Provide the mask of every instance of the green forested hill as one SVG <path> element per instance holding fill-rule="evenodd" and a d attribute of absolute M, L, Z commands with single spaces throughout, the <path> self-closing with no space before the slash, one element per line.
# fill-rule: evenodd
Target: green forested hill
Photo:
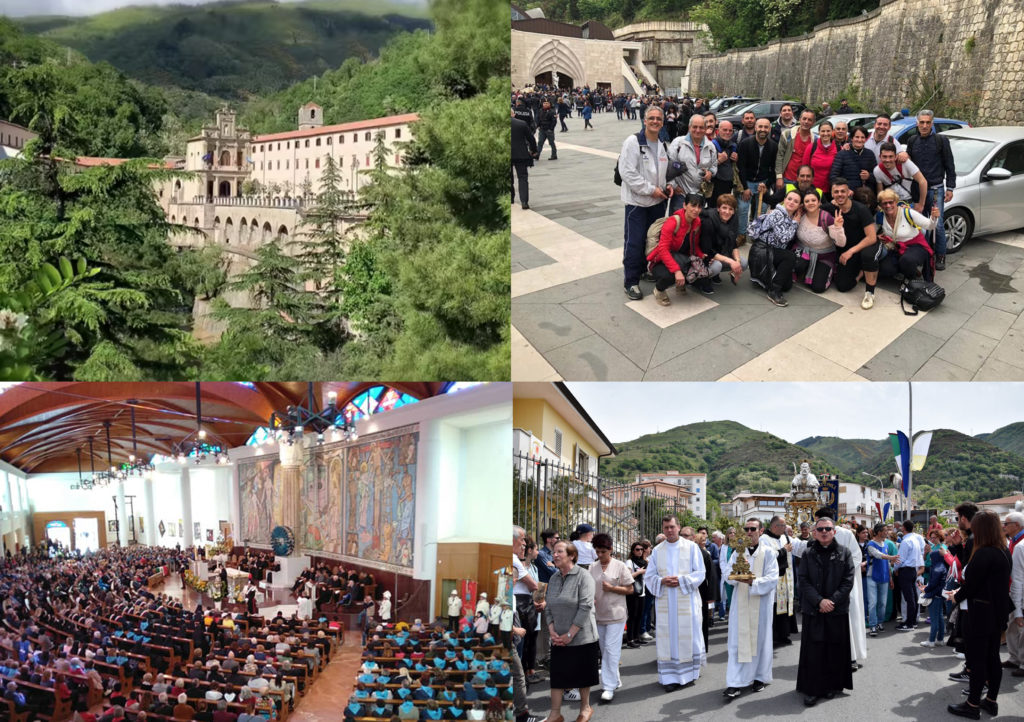
<path fill-rule="evenodd" d="M 918 505 L 945 510 L 964 500 L 981 501 L 1011 494 L 1020 489 L 1020 479 L 1024 479 L 1024 457 L 996 446 L 981 437 L 994 436 L 1003 430 L 973 438 L 953 430 L 935 430 L 924 469 L 914 473 L 913 499 Z M 863 471 L 885 478 L 896 469 L 889 441 L 846 440 L 834 437 L 814 437 L 798 442 L 806 448 L 836 464 L 854 482 L 870 481 L 853 478 Z M 1014 437 L 1012 431 L 1006 431 L 1001 437 L 1008 440 Z"/>
<path fill-rule="evenodd" d="M 714 421 L 685 425 L 661 433 L 646 435 L 632 441 L 615 444 L 619 451 L 616 457 L 602 461 L 602 474 L 614 479 L 629 480 L 639 471 L 654 471 L 707 472 L 710 496 L 719 502 L 728 500 L 736 491 L 743 490 L 779 493 L 788 489 L 793 473 L 793 464 L 804 458 L 812 459 L 812 469 L 817 475 L 825 472 L 838 473 L 840 468 L 814 453 L 787 442 L 771 434 L 754 430 L 734 421 Z"/>
<path fill-rule="evenodd" d="M 1024 422 L 1017 422 L 1000 428 L 991 433 L 982 434 L 978 434 L 975 438 L 986 442 L 1009 452 L 1024 456 Z"/>
<path fill-rule="evenodd" d="M 423 6 L 339 0 L 282 4 L 267 0 L 243 0 L 236 2 L 191 6 L 132 6 L 88 17 L 45 17 L 20 19 L 19 24 L 28 31 L 81 52 L 94 62 L 106 61 L 130 76 L 148 84 L 183 89 L 236 100 L 277 91 L 306 78 L 340 66 L 348 57 L 364 61 L 377 55 L 381 47 L 398 33 L 432 27 Z"/>
<path fill-rule="evenodd" d="M 844 473 L 848 476 L 858 475 L 862 472 L 876 468 L 883 459 L 891 457 L 891 446 L 889 440 L 851 439 L 843 439 L 836 437 L 827 437 L 815 436 L 797 442 L 798 446 L 808 449 L 832 462 Z"/>
<path fill-rule="evenodd" d="M 896 469 L 888 440 L 845 439 L 834 437 L 811 437 L 793 445 L 769 433 L 756 431 L 734 421 L 714 421 L 691 424 L 616 444 L 619 454 L 601 462 L 602 475 L 615 480 L 631 480 L 638 471 L 707 472 L 710 497 L 721 503 L 740 489 L 780 493 L 787 490 L 793 474 L 793 463 L 808 457 L 814 474 L 835 473 L 854 483 L 873 483 L 861 474 L 862 470 L 886 479 Z M 913 499 L 918 505 L 945 509 L 965 500 L 979 501 L 1008 495 L 1019 489 L 1024 475 L 1024 457 L 953 430 L 935 430 L 925 469 L 914 474 Z M 990 434 L 1008 439 L 1015 437 L 1011 426 Z"/>

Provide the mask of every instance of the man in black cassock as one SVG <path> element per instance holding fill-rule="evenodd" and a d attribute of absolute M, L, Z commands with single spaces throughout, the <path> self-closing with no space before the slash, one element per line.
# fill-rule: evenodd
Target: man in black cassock
<path fill-rule="evenodd" d="M 818 518 L 812 529 L 813 539 L 802 556 L 799 577 L 802 616 L 803 620 L 797 683 L 797 691 L 805 695 L 805 706 L 815 706 L 823 696 L 829 700 L 844 689 L 853 689 L 850 657 L 849 604 L 855 578 L 851 553 L 835 541 L 835 522 L 827 517 Z"/>

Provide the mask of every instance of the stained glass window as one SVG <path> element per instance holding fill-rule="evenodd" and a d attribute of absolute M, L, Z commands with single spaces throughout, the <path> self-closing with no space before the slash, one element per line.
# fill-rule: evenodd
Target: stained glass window
<path fill-rule="evenodd" d="M 481 385 L 488 382 L 450 382 L 443 392 L 447 394 L 454 393 Z"/>
<path fill-rule="evenodd" d="M 377 385 L 365 390 L 355 397 L 342 408 L 341 413 L 347 422 L 351 423 L 374 414 L 398 408 L 419 401 L 416 397 L 387 386 Z M 257 428 L 247 442 L 247 446 L 257 446 L 273 440 L 273 431 L 266 427 Z"/>

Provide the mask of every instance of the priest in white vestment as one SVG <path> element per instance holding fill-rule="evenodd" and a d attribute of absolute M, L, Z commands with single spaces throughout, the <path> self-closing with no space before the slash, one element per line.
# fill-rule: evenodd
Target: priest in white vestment
<path fill-rule="evenodd" d="M 646 587 L 655 599 L 656 617 L 656 648 L 659 681 L 669 693 L 697 679 L 706 657 L 702 633 L 702 607 L 698 589 L 706 574 L 702 553 L 696 544 L 680 537 L 680 525 L 675 516 L 668 516 L 663 519 L 664 541 L 655 547 L 649 559 L 644 579 Z"/>
<path fill-rule="evenodd" d="M 855 534 L 852 530 L 837 524 L 836 528 L 835 541 L 850 551 L 855 573 L 855 582 L 850 595 L 849 614 L 849 620 L 851 644 L 851 664 L 860 667 L 862 662 L 867 659 L 867 642 L 863 585 L 859 577 L 861 563 L 863 559 L 862 551 Z"/>
<path fill-rule="evenodd" d="M 774 604 L 779 577 L 777 551 L 762 535 L 763 529 L 760 520 L 752 519 L 744 523 L 744 528 L 754 545 L 743 551 L 754 579 L 746 581 L 728 579 L 739 556 L 734 553 L 727 562 L 724 572 L 727 584 L 733 587 L 732 603 L 730 607 L 728 627 L 728 655 L 725 696 L 730 699 L 738 697 L 744 688 L 750 687 L 757 693 L 772 681 Z"/>

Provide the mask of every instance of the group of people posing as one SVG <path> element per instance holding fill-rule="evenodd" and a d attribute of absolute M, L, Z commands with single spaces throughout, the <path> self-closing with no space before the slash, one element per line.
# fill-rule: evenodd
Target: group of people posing
<path fill-rule="evenodd" d="M 713 113 L 690 115 L 687 132 L 666 143 L 662 128 L 667 114 L 663 103 L 646 106 L 642 130 L 624 139 L 618 163 L 624 212 L 624 289 L 630 300 L 642 299 L 641 279 L 653 281 L 656 301 L 669 306 L 668 288 L 684 294 L 690 284 L 709 295 L 725 270 L 734 284 L 749 267 L 752 281 L 763 287 L 771 303 L 786 307 L 785 293 L 799 282 L 819 293 L 832 286 L 845 293 L 864 281 L 863 309 L 871 309 L 878 277 L 933 280 L 935 271 L 945 269 L 946 242 L 942 219 L 943 203 L 950 201 L 957 176 L 948 140 L 932 131 L 933 112 L 925 109 L 917 114 L 918 135 L 905 147 L 889 135 L 890 119 L 879 114 L 871 134 L 862 128 L 837 128 L 826 118 L 811 132 L 817 116 L 811 109 L 801 111 L 798 121 L 787 104 L 775 124 L 750 112 L 737 132 L 727 120 L 719 125 Z M 753 244 L 745 260 L 737 249 L 749 238 Z"/>
<path fill-rule="evenodd" d="M 796 535 L 783 518 L 747 519 L 740 530 L 708 535 L 706 529 L 681 528 L 675 515 L 666 516 L 655 544 L 638 539 L 625 560 L 614 558 L 611 537 L 583 523 L 568 541 L 549 529 L 541 533 L 541 552 L 519 553 L 518 578 L 548 576 L 538 587 L 544 594 L 517 601 L 517 615 L 528 601 L 536 608 L 542 649 L 550 650 L 551 711 L 545 722 L 563 722 L 563 700 L 579 698 L 579 720 L 588 721 L 595 712 L 590 703 L 591 688 L 601 686 L 600 702 L 611 703 L 620 684 L 619 668 L 622 646 L 635 647 L 653 640 L 657 648 L 658 681 L 668 693 L 694 685 L 707 661 L 707 630 L 715 614 L 728 618 L 728 657 L 724 695 L 727 702 L 748 692 L 757 693 L 773 682 L 773 650 L 790 643 L 800 619 L 800 649 L 796 687 L 808 707 L 853 688 L 853 675 L 867 659 L 867 637 L 882 633 L 890 604 L 901 620 L 896 632 L 915 630 L 920 602 L 930 606 L 931 623 L 926 648 L 943 642 L 948 620 L 949 645 L 965 660 L 964 668 L 950 677 L 969 684 L 964 703 L 948 706 L 951 714 L 977 719 L 982 708 L 995 715 L 1003 667 L 1019 670 L 1024 662 L 1024 549 L 1024 515 L 1015 511 L 1003 519 L 968 502 L 957 507 L 957 529 L 944 529 L 933 519 L 924 538 L 909 520 L 894 531 L 891 525 L 838 525 L 831 510 L 823 507 Z M 1001 663 L 998 650 L 1005 630 L 1010 659 Z"/>

